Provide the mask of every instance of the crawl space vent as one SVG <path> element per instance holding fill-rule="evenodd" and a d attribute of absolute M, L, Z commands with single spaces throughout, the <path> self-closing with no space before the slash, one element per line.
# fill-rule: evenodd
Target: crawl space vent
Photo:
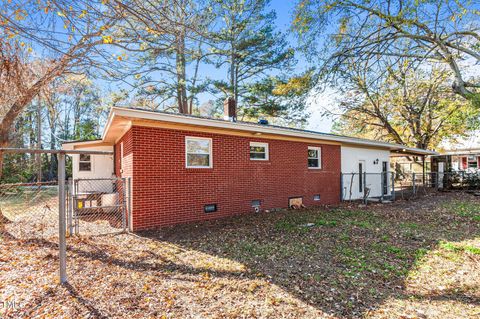
<path fill-rule="evenodd" d="M 301 197 L 290 197 L 289 200 L 289 208 L 299 208 L 303 207 L 303 198 Z"/>
<path fill-rule="evenodd" d="M 251 205 L 253 207 L 257 207 L 261 206 L 261 200 L 252 200 Z"/>
<path fill-rule="evenodd" d="M 212 213 L 217 211 L 217 204 L 208 204 L 204 206 L 204 212 L 207 213 Z"/>

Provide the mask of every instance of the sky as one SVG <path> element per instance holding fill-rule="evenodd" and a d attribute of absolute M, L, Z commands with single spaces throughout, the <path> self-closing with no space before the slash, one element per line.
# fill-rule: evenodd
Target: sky
<path fill-rule="evenodd" d="M 336 94 L 332 88 L 328 88 L 322 93 L 308 99 L 308 110 L 311 114 L 306 128 L 311 130 L 329 133 L 331 130 L 333 123 L 333 119 L 322 117 L 321 115 L 324 109 L 334 109 Z M 289 35 L 288 38 L 292 45 L 296 45 L 296 40 L 293 36 L 292 32 L 289 32 L 293 10 L 295 5 L 294 1 L 288 0 L 272 0 L 270 6 L 277 13 L 277 28 Z M 301 56 L 297 56 L 298 61 L 297 68 L 300 70 L 306 70 L 309 66 Z"/>
<path fill-rule="evenodd" d="M 311 115 L 305 128 L 312 130 L 329 133 L 331 131 L 333 120 L 330 118 L 321 117 L 322 110 L 332 108 L 335 104 L 335 92 L 331 89 L 327 89 L 325 93 L 319 95 L 313 96 L 307 100 L 307 110 Z M 276 15 L 276 28 L 285 34 L 290 45 L 295 48 L 297 45 L 297 41 L 291 29 L 291 23 L 295 2 L 290 0 L 272 0 L 269 5 L 269 9 L 275 11 Z M 126 89 L 130 91 L 131 87 L 125 83 L 108 81 L 104 79 L 99 78 L 94 81 L 105 93 L 113 92 L 117 92 L 121 89 Z M 225 78 L 225 69 L 217 69 L 212 65 L 205 64 L 200 67 L 200 73 L 207 77 L 217 79 Z M 295 68 L 295 73 L 299 74 L 311 67 L 298 51 L 295 56 L 297 61 Z M 199 105 L 215 98 L 209 93 L 202 93 L 197 96 L 199 100 Z M 109 57 L 113 60 L 112 63 L 119 64 L 115 57 Z M 63 31 L 60 26 L 58 30 Z"/>
<path fill-rule="evenodd" d="M 311 130 L 328 133 L 332 130 L 333 119 L 320 116 L 325 108 L 331 109 L 335 103 L 335 94 L 334 90 L 330 88 L 323 93 L 312 96 L 307 100 L 307 111 L 310 115 L 308 122 L 305 128 Z M 287 39 L 292 47 L 296 47 L 297 41 L 291 29 L 291 21 L 295 3 L 294 1 L 276 0 L 272 0 L 269 5 L 268 9 L 276 11 L 276 26 L 277 30 L 282 32 L 287 35 Z M 225 69 L 217 69 L 212 65 L 205 64 L 200 66 L 200 73 L 206 74 L 210 78 L 220 79 L 225 77 Z M 295 73 L 299 74 L 311 67 L 298 51 L 296 54 L 297 63 L 295 67 Z M 214 98 L 210 93 L 202 93 L 197 96 L 200 105 Z M 118 83 L 109 83 L 104 81 L 100 81 L 101 85 L 114 91 L 119 89 Z"/>

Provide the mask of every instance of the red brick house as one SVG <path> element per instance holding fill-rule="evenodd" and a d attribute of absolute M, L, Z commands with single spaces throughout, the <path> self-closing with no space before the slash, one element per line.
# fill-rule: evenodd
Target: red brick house
<path fill-rule="evenodd" d="M 342 147 L 347 147 L 351 150 L 358 148 L 366 154 L 360 169 L 367 170 L 371 162 L 378 165 L 378 158 L 392 152 L 406 152 L 412 154 L 431 154 L 432 152 L 404 147 L 400 145 L 262 124 L 230 121 L 135 109 L 114 107 L 111 111 L 101 140 L 86 142 L 69 143 L 68 147 L 76 149 L 113 149 L 114 157 L 110 165 L 100 164 L 98 168 L 94 158 L 74 158 L 74 167 L 89 168 L 94 176 L 108 172 L 120 177 L 131 177 L 132 185 L 131 208 L 131 229 L 136 230 L 211 219 L 242 213 L 288 207 L 291 198 L 300 198 L 305 206 L 336 204 L 341 200 Z"/>

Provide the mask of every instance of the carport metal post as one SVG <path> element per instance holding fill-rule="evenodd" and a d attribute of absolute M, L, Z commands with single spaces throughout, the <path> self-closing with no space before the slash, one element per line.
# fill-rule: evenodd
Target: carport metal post
<path fill-rule="evenodd" d="M 412 173 L 412 177 L 413 189 L 413 195 L 416 195 L 416 178 L 415 173 Z"/>

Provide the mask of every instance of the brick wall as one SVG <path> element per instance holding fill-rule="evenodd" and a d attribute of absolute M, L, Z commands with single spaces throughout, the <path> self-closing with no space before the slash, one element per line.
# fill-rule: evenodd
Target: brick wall
<path fill-rule="evenodd" d="M 251 200 L 262 200 L 262 209 L 281 208 L 288 207 L 288 197 L 303 196 L 303 203 L 307 206 L 338 203 L 340 195 L 340 146 L 263 139 L 154 128 L 140 127 L 135 126 L 116 144 L 116 171 L 120 176 L 119 167 L 120 142 L 124 143 L 123 176 L 133 176 L 132 186 L 133 226 L 136 230 L 223 217 L 241 213 L 253 212 Z M 197 169 L 185 167 L 185 136 L 209 137 L 213 139 L 213 169 L 201 168 Z M 253 161 L 249 159 L 249 144 L 252 141 L 269 143 L 269 161 Z M 307 146 L 322 146 L 322 170 L 317 170 L 307 168 Z M 204 213 L 204 205 L 216 203 L 219 211 L 212 213 Z M 321 201 L 312 201 L 315 194 L 321 194 Z"/>

